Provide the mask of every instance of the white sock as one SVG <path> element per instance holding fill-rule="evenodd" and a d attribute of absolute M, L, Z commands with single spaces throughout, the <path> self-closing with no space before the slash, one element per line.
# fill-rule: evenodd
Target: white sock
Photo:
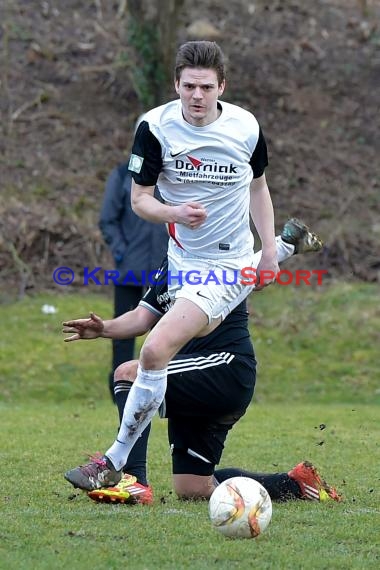
<path fill-rule="evenodd" d="M 115 441 L 105 454 L 110 459 L 116 470 L 121 470 L 126 463 L 130 452 L 134 444 L 149 423 L 161 404 L 165 396 L 167 381 L 167 369 L 159 370 L 143 370 L 139 365 L 136 379 L 131 389 L 124 409 L 122 421 L 117 437 Z"/>
<path fill-rule="evenodd" d="M 281 236 L 276 236 L 276 243 L 277 253 L 278 263 L 282 262 L 287 259 L 293 255 L 295 250 L 295 246 L 292 244 L 287 243 L 282 240 Z"/>
<path fill-rule="evenodd" d="M 287 243 L 283 241 L 280 235 L 275 237 L 276 245 L 277 257 L 278 263 L 280 263 L 291 257 L 294 254 L 295 246 Z M 259 263 L 261 258 L 262 251 L 260 250 L 254 254 L 252 267 L 256 268 Z"/>

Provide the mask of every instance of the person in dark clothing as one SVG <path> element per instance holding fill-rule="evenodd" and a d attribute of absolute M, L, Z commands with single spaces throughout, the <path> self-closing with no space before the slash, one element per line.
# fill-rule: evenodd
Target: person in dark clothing
<path fill-rule="evenodd" d="M 128 163 L 114 167 L 107 180 L 99 221 L 99 226 L 105 242 L 109 248 L 114 260 L 117 272 L 114 284 L 114 318 L 136 308 L 146 289 L 149 284 L 149 273 L 155 270 L 160 264 L 167 251 L 168 236 L 165 225 L 148 222 L 139 217 L 132 211 L 130 195 L 131 189 L 131 175 L 128 170 Z M 114 401 L 113 381 L 115 369 L 122 363 L 134 359 L 135 338 L 128 339 L 114 339 L 112 343 L 112 366 L 109 375 L 109 387 L 111 395 Z"/>

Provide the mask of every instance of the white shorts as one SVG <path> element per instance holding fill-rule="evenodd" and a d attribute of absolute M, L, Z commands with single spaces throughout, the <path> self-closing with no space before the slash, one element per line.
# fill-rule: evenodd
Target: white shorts
<path fill-rule="evenodd" d="M 225 318 L 238 304 L 244 300 L 253 289 L 252 285 L 243 284 L 242 269 L 255 267 L 255 256 L 253 251 L 238 258 L 207 259 L 189 253 L 177 246 L 173 240 L 169 238 L 168 255 L 168 291 L 172 299 L 185 298 L 193 302 L 207 315 L 209 324 L 216 319 Z"/>

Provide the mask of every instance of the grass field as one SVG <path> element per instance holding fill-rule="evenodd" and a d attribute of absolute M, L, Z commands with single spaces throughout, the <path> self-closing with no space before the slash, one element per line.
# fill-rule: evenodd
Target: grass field
<path fill-rule="evenodd" d="M 104 450 L 114 439 L 117 417 L 108 396 L 107 377 L 111 346 L 105 340 L 63 344 L 60 323 L 67 318 L 85 316 L 91 308 L 106 318 L 112 311 L 110 299 L 99 295 L 40 295 L 15 303 L 0 305 L 2 323 L 0 395 L 1 430 L 0 435 L 1 486 L 0 569 L 16 569 L 174 569 L 245 568 L 274 569 L 378 569 L 380 562 L 379 536 L 380 506 L 378 485 L 380 397 L 378 356 L 380 307 L 378 287 L 363 284 L 326 286 L 323 290 L 275 288 L 255 296 L 252 314 L 252 332 L 260 365 L 255 401 L 230 435 L 221 464 L 270 471 L 287 470 L 300 460 L 311 459 L 331 483 L 344 493 L 345 501 L 340 504 L 297 502 L 274 505 L 272 521 L 266 533 L 256 540 L 227 540 L 210 527 L 206 503 L 180 503 L 171 492 L 170 459 L 166 441 L 166 422 L 155 418 L 149 449 L 150 481 L 154 488 L 156 501 L 152 507 L 94 504 L 80 491 L 74 491 L 61 475 L 66 469 L 83 462 L 83 451 Z M 44 302 L 56 306 L 58 313 L 47 315 L 40 311 Z"/>

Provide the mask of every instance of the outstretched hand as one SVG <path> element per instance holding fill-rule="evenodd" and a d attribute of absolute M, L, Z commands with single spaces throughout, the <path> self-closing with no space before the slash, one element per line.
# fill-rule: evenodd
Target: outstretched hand
<path fill-rule="evenodd" d="M 74 333 L 71 337 L 66 337 L 63 341 L 68 342 L 84 339 L 93 339 L 97 338 L 101 336 L 104 329 L 104 324 L 102 319 L 94 313 L 90 311 L 90 318 L 86 319 L 79 319 L 62 322 L 63 326 L 62 333 Z"/>

